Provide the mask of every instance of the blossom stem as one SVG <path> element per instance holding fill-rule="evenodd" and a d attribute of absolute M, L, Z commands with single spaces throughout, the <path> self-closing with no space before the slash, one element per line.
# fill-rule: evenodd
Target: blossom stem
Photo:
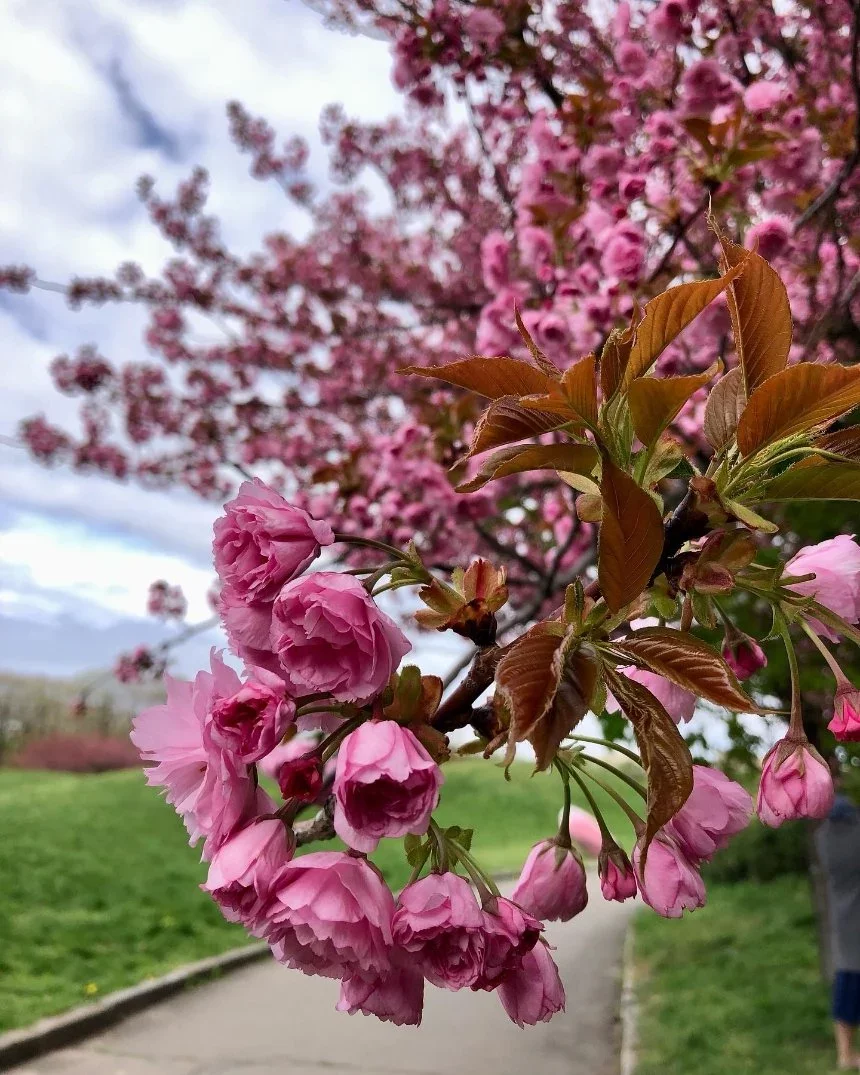
<path fill-rule="evenodd" d="M 826 661 L 836 680 L 838 687 L 849 682 L 841 667 L 834 656 L 827 648 L 822 640 L 810 625 L 808 621 L 804 618 L 800 622 L 802 628 Z"/>
<path fill-rule="evenodd" d="M 605 739 L 579 734 L 571 734 L 567 738 L 582 742 L 604 746 L 623 755 L 641 767 L 641 757 L 633 751 L 613 741 Z"/>
<path fill-rule="evenodd" d="M 570 776 L 570 771 L 565 763 L 556 756 L 553 762 L 562 778 L 564 800 L 557 841 L 559 845 L 568 848 L 572 846 L 569 827 L 571 807 Z"/>
<path fill-rule="evenodd" d="M 438 872 L 443 873 L 448 872 L 450 867 L 447 842 L 444 833 L 435 820 L 431 816 L 428 829 L 431 834 L 436 847 Z"/>
<path fill-rule="evenodd" d="M 572 765 L 566 766 L 571 777 L 575 780 L 586 799 L 594 815 L 600 829 L 602 838 L 611 837 L 611 833 L 600 809 L 593 795 L 582 777 Z"/>
<path fill-rule="evenodd" d="M 643 825 L 643 820 L 620 794 L 608 784 L 588 770 L 583 770 L 589 779 L 599 787 L 615 801 L 622 809 L 633 827 L 638 836 L 638 834 Z"/>
<path fill-rule="evenodd" d="M 607 770 L 638 793 L 643 799 L 647 800 L 647 789 L 637 780 L 602 759 L 582 753 L 578 756 L 583 760 L 589 762 Z"/>
<path fill-rule="evenodd" d="M 316 747 L 323 762 L 329 760 L 339 747 L 343 739 L 362 724 L 365 718 L 362 714 L 344 722 Z"/>
<path fill-rule="evenodd" d="M 335 532 L 334 537 L 336 542 L 351 544 L 363 547 L 371 548 L 386 552 L 398 563 L 408 559 L 402 551 L 384 542 L 375 539 L 346 534 L 339 532 Z"/>
<path fill-rule="evenodd" d="M 495 882 L 479 865 L 469 852 L 456 841 L 450 839 L 449 846 L 455 856 L 463 865 L 481 895 L 483 900 L 492 896 L 499 897 L 501 894 Z"/>
<path fill-rule="evenodd" d="M 789 726 L 789 734 L 794 737 L 805 739 L 806 737 L 802 722 L 800 676 L 796 653 L 791 637 L 787 621 L 780 605 L 774 605 L 774 625 L 781 636 L 785 646 L 790 671 L 791 689 L 791 706 Z"/>

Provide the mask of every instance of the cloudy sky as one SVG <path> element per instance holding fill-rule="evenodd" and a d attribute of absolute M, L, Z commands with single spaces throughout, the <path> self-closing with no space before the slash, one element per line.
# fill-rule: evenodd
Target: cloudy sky
<path fill-rule="evenodd" d="M 134 193 L 136 177 L 149 172 L 166 191 L 200 162 L 212 175 L 212 206 L 234 248 L 251 249 L 266 230 L 300 226 L 276 188 L 252 180 L 227 135 L 225 104 L 233 98 L 268 118 L 281 133 L 301 133 L 315 146 L 311 165 L 320 182 L 326 179 L 326 159 L 317 137 L 318 112 L 330 101 L 345 101 L 351 115 L 380 119 L 400 107 L 389 81 L 389 59 L 384 42 L 328 31 L 317 13 L 299 0 L 8 0 L 0 6 L 0 40 L 4 42 L 0 89 L 0 262 L 31 264 L 45 281 L 109 272 L 121 261 L 136 260 L 154 272 L 170 251 L 150 227 Z M 159 576 L 185 587 L 192 618 L 206 616 L 212 506 L 182 494 L 146 493 L 135 487 L 34 465 L 22 450 L 1 441 L 0 446 L 0 670 L 67 674 L 110 664 L 117 650 L 164 637 L 166 629 L 144 615 L 148 583 Z M 0 438 L 13 437 L 19 419 L 37 412 L 72 422 L 76 406 L 53 391 L 46 369 L 54 356 L 93 341 L 111 359 L 141 356 L 140 317 L 130 309 L 68 311 L 62 296 L 43 291 L 17 298 L 0 292 Z M 202 638 L 177 658 L 181 669 L 192 673 L 212 639 Z"/>

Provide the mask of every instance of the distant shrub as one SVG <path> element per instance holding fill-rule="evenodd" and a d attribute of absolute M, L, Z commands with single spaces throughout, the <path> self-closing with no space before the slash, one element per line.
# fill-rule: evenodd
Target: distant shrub
<path fill-rule="evenodd" d="M 100 736 L 55 734 L 30 741 L 15 756 L 11 764 L 20 768 L 78 773 L 98 773 L 135 767 L 141 764 L 139 756 L 129 740 Z"/>
<path fill-rule="evenodd" d="M 809 850 L 810 832 L 808 824 L 799 822 L 785 825 L 778 829 L 772 829 L 754 820 L 749 826 L 732 840 L 727 848 L 717 853 L 712 862 L 703 869 L 705 881 L 734 882 L 746 881 L 769 882 L 786 875 L 805 874 L 809 868 Z"/>

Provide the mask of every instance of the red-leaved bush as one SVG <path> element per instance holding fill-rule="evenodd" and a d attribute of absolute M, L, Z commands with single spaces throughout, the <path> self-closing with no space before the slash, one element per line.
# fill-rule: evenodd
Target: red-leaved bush
<path fill-rule="evenodd" d="M 31 741 L 14 758 L 11 763 L 17 768 L 82 773 L 96 773 L 130 768 L 139 764 L 139 756 L 129 741 L 94 735 L 71 735 L 55 734 Z"/>

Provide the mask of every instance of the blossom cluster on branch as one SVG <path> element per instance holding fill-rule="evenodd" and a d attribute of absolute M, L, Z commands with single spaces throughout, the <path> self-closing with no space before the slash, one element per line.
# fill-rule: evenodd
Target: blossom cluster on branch
<path fill-rule="evenodd" d="M 490 400 L 475 430 L 462 486 L 472 490 L 516 473 L 540 471 L 578 491 L 577 503 L 599 527 L 596 570 L 576 575 L 560 605 L 505 644 L 498 640 L 498 615 L 509 601 L 506 567 L 481 559 L 445 574 L 429 568 L 414 541 L 400 548 L 371 535 L 340 532 L 256 478 L 245 482 L 214 525 L 213 556 L 220 583 L 218 609 L 232 650 L 245 666 L 241 678 L 216 652 L 192 684 L 168 680 L 166 702 L 137 716 L 131 736 L 146 763 L 149 783 L 163 788 L 210 865 L 204 889 L 290 968 L 342 981 L 338 1008 L 408 1025 L 420 1023 L 425 982 L 444 989 L 496 990 L 508 1015 L 521 1026 L 546 1020 L 564 1007 L 564 989 L 543 934 L 546 922 L 573 918 L 588 904 L 586 872 L 570 833 L 571 789 L 578 788 L 594 814 L 601 838 L 598 866 L 602 898 L 622 901 L 637 896 L 666 918 L 703 906 L 707 896 L 699 868 L 749 823 L 754 804 L 746 790 L 717 769 L 695 764 L 679 728 L 698 698 L 737 713 L 768 712 L 741 684 L 767 660 L 764 648 L 732 624 L 724 599 L 737 591 L 772 609 L 771 638 L 786 646 L 793 700 L 787 732 L 764 758 L 756 808 L 764 824 L 827 816 L 834 798 L 830 769 L 804 733 L 794 631 L 810 637 L 836 678 L 832 732 L 842 740 L 860 740 L 860 691 L 845 676 L 827 642 L 860 639 L 860 546 L 847 534 L 803 549 L 790 562 L 767 566 L 758 555 L 777 527 L 760 510 L 768 504 L 798 500 L 860 500 L 860 426 L 825 431 L 860 403 L 860 370 L 831 363 L 789 363 L 791 330 L 788 302 L 777 273 L 762 256 L 731 243 L 712 221 L 722 252 L 720 277 L 676 286 L 648 301 L 603 347 L 561 370 L 518 321 L 529 358 L 470 357 L 437 367 L 408 367 L 403 374 L 440 379 Z M 476 737 L 464 750 L 491 758 L 503 748 L 506 771 L 527 742 L 538 769 L 558 772 L 562 806 L 559 830 L 532 848 L 511 898 L 503 897 L 481 861 L 472 829 L 435 820 L 451 751 L 447 733 L 470 725 Z M 412 644 L 376 601 L 382 592 L 409 587 L 425 605 L 415 616 L 424 628 L 455 632 L 475 644 L 467 676 L 446 697 L 441 680 L 403 662 Z M 740 364 L 726 374 L 719 362 L 700 375 L 656 376 L 657 356 L 720 294 L 728 296 Z M 712 380 L 702 431 L 712 449 L 704 467 L 665 432 L 692 393 Z M 402 839 L 411 879 L 396 897 L 369 858 L 383 839 Z M 585 714 L 618 710 L 630 735 L 614 741 L 581 733 Z M 365 564 L 336 571 L 314 562 L 340 544 L 364 549 Z M 593 789 L 614 798 L 630 825 L 628 837 L 610 830 Z M 349 850 L 295 855 L 299 845 L 338 835 Z M 722 653 L 694 632 L 724 626 Z M 258 779 L 259 768 L 276 782 L 281 801 L 273 800 Z M 679 480 L 685 493 L 668 506 Z"/>

